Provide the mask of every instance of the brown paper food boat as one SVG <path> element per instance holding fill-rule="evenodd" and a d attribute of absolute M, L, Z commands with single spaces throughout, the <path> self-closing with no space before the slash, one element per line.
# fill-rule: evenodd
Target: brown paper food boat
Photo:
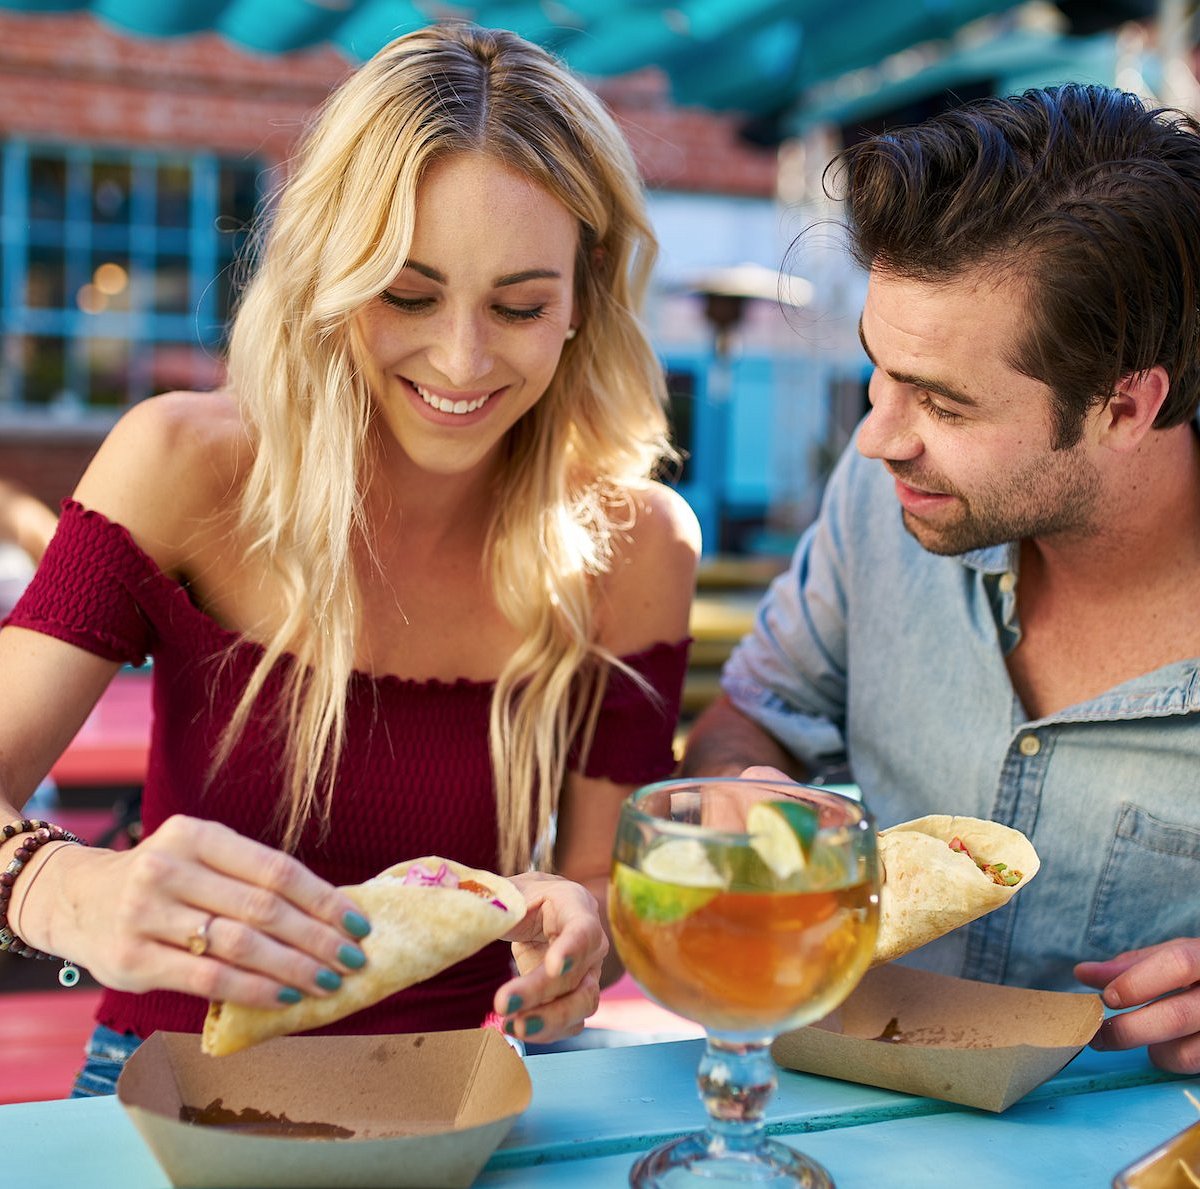
<path fill-rule="evenodd" d="M 116 1095 L 173 1185 L 185 1189 L 466 1189 L 531 1100 L 531 1084 L 522 1059 L 496 1030 L 473 1030 L 389 1036 L 276 1038 L 216 1062 L 202 1054 L 198 1034 L 156 1032 L 136 1050 L 120 1075 Z"/>
<path fill-rule="evenodd" d="M 837 1012 L 821 1023 L 780 1035 L 771 1049 L 776 1061 L 786 1068 L 953 1102 L 996 1112 L 1001 1112 L 1059 1071 L 1092 1039 L 1104 1016 L 1100 1000 L 1095 994 L 1038 991 L 961 979 L 892 965 L 871 970 Z"/>

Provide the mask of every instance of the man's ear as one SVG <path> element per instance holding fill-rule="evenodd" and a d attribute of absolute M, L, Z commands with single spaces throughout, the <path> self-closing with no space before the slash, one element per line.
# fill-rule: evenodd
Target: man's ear
<path fill-rule="evenodd" d="M 1120 381 L 1115 392 L 1102 411 L 1099 426 L 1101 442 L 1111 448 L 1122 452 L 1135 449 L 1150 431 L 1170 388 L 1170 380 L 1163 366 L 1156 366 L 1143 372 L 1131 374 Z"/>

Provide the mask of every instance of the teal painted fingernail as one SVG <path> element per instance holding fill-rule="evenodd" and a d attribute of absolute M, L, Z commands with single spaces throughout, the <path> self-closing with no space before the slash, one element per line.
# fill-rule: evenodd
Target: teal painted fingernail
<path fill-rule="evenodd" d="M 348 944 L 342 944 L 338 951 L 338 960 L 345 966 L 357 970 L 366 964 L 366 955 L 359 947 Z"/>
<path fill-rule="evenodd" d="M 512 1019 L 505 1022 L 504 1031 L 511 1036 L 515 1036 L 515 1023 Z"/>
<path fill-rule="evenodd" d="M 573 968 L 574 962 L 573 957 L 567 956 L 562 963 L 561 974 L 565 975 Z"/>
<path fill-rule="evenodd" d="M 523 1004 L 523 1000 L 519 995 L 513 994 L 509 998 L 505 1014 L 510 1015 L 520 1010 Z"/>
<path fill-rule="evenodd" d="M 323 989 L 329 991 L 336 991 L 341 985 L 343 980 L 341 976 L 334 971 L 327 968 L 322 968 L 318 973 L 315 979 L 316 984 Z"/>
<path fill-rule="evenodd" d="M 280 989 L 277 995 L 278 1002 L 288 1005 L 293 1005 L 298 1003 L 302 1000 L 303 996 L 301 992 L 295 988 L 288 986 Z"/>
<path fill-rule="evenodd" d="M 543 1021 L 538 1016 L 530 1016 L 525 1019 L 524 1028 L 524 1033 L 527 1037 L 539 1033 L 543 1028 Z"/>
<path fill-rule="evenodd" d="M 368 920 L 361 914 L 355 911 L 347 911 L 343 918 L 343 924 L 346 930 L 356 938 L 363 938 L 371 932 L 371 926 Z"/>

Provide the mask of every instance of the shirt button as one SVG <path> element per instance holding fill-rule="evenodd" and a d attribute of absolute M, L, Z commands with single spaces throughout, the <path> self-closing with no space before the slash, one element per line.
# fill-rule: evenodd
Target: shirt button
<path fill-rule="evenodd" d="M 1011 593 L 1014 589 L 1016 584 L 1016 575 L 1011 572 L 1006 572 L 999 578 L 999 589 L 1002 593 L 1007 594 Z"/>
<path fill-rule="evenodd" d="M 1035 756 L 1040 752 L 1041 746 L 1040 740 L 1035 734 L 1027 734 L 1021 738 L 1018 745 L 1021 753 L 1029 758 Z"/>

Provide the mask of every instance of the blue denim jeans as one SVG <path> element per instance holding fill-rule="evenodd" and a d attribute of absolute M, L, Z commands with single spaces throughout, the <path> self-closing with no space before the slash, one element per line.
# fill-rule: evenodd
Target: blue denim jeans
<path fill-rule="evenodd" d="M 131 1033 L 119 1033 L 103 1025 L 97 1025 L 92 1034 L 85 1049 L 85 1062 L 76 1079 L 69 1097 L 74 1098 L 114 1094 L 116 1090 L 116 1083 L 124 1064 L 141 1043 L 141 1039 Z"/>

